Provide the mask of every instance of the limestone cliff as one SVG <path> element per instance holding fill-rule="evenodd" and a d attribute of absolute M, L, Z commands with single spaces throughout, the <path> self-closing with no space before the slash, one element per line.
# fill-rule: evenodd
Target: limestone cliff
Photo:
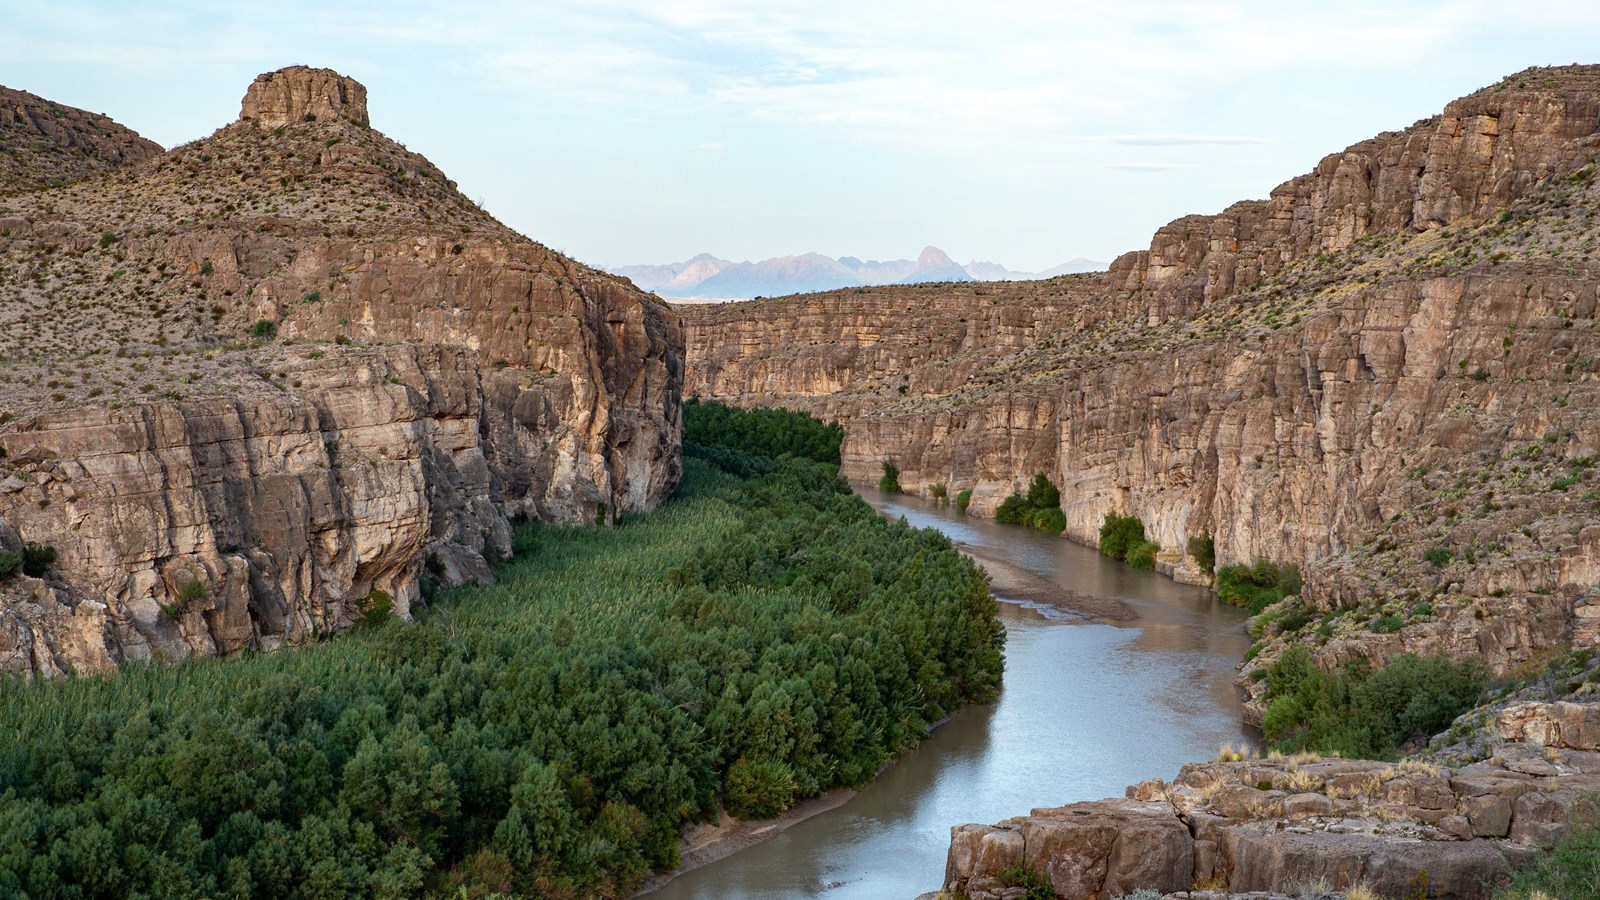
<path fill-rule="evenodd" d="M 515 234 L 471 203 L 433 165 L 369 128 L 364 87 L 333 72 L 296 67 L 262 76 L 248 89 L 240 121 L 159 157 L 47 191 L 0 196 L 0 472 L 0 550 L 50 544 L 58 554 L 48 578 L 0 578 L 0 670 L 44 674 L 101 669 L 127 659 L 174 659 L 301 642 L 351 625 L 376 605 L 407 615 L 424 583 L 490 579 L 488 560 L 509 552 L 511 516 L 584 523 L 653 507 L 671 492 L 680 473 L 682 338 L 675 316 L 658 300 Z"/>
<path fill-rule="evenodd" d="M 1600 66 L 1528 70 L 1449 105 L 1442 115 L 1353 146 L 1273 191 L 1269 200 L 1237 204 L 1217 216 L 1187 216 L 1158 231 L 1148 250 L 1122 256 L 1107 273 L 1042 283 L 849 291 L 714 307 L 679 307 L 686 321 L 690 393 L 738 402 L 799 406 L 846 423 L 845 472 L 874 479 L 881 459 L 894 459 L 906 489 L 973 489 L 973 510 L 986 513 L 1038 471 L 1060 484 L 1069 537 L 1092 542 L 1107 511 L 1138 515 L 1164 549 L 1162 566 L 1199 578 L 1183 551 L 1190 536 L 1213 534 L 1220 564 L 1268 557 L 1307 565 L 1306 602 L 1327 626 L 1313 639 L 1326 662 L 1357 652 L 1380 659 L 1404 649 L 1482 655 L 1500 672 L 1528 664 L 1553 647 L 1600 641 L 1600 627 L 1580 624 L 1588 586 L 1600 580 L 1600 528 L 1593 527 L 1600 435 L 1599 263 L 1592 258 L 1600 228 L 1594 158 L 1600 151 Z M 1395 634 L 1370 631 L 1374 619 L 1397 615 L 1407 624 Z M 1440 547 L 1448 560 L 1423 564 L 1424 554 Z"/>

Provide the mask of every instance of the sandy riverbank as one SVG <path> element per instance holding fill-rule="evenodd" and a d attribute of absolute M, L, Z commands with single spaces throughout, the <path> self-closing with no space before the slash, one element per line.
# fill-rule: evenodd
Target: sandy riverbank
<path fill-rule="evenodd" d="M 747 821 L 736 819 L 723 812 L 720 823 L 695 825 L 686 831 L 680 840 L 680 865 L 672 871 L 654 876 L 629 898 L 642 897 L 662 887 L 675 878 L 692 870 L 717 861 L 775 836 L 795 825 L 821 813 L 837 808 L 856 796 L 857 790 L 837 789 L 815 798 L 801 802 L 780 816 L 772 819 Z"/>

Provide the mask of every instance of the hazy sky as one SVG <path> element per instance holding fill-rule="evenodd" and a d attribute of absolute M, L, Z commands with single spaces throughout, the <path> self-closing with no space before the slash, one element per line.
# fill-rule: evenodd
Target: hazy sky
<path fill-rule="evenodd" d="M 202 136 L 236 118 L 241 94 L 256 73 L 299 63 L 335 68 L 368 86 L 373 125 L 430 158 L 502 220 L 541 241 L 597 265 L 674 261 L 704 250 L 738 260 L 813 251 L 881 258 L 909 257 L 933 243 L 960 260 L 985 259 L 1036 270 L 1080 255 L 1102 260 L 1147 245 L 1151 231 L 1172 218 L 1258 197 L 1335 149 L 1438 112 L 1446 102 L 1530 65 L 1600 62 L 1600 2 L 1534 0 L 1324 2 L 972 2 L 633 0 L 519 4 L 487 0 L 338 2 L 3 0 L 0 83 L 102 113 L 168 146 Z"/>

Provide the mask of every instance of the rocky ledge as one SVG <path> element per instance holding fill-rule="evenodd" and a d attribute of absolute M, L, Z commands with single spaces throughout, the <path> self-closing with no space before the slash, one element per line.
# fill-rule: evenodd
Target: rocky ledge
<path fill-rule="evenodd" d="M 1424 895 L 1443 900 L 1485 899 L 1510 873 L 1562 839 L 1574 818 L 1594 809 L 1600 776 L 1600 704 L 1526 703 L 1504 710 L 1495 726 L 1502 742 L 1490 758 L 1451 769 L 1413 760 L 1394 763 L 1309 756 L 1233 760 L 1185 765 L 1171 784 L 1158 779 L 1129 787 L 1125 798 L 1038 809 L 994 825 L 963 825 L 953 828 L 943 889 L 977 900 L 1010 900 L 1017 892 L 1001 874 L 1017 865 L 1043 873 L 1061 898 L 1107 900 L 1143 889 L 1182 899 L 1298 892 L 1316 884 L 1334 892 L 1363 887 L 1381 897 Z"/>

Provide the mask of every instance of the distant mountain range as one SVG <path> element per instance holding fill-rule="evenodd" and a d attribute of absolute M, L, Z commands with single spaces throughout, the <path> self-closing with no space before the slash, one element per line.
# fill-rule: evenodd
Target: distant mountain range
<path fill-rule="evenodd" d="M 961 266 L 939 248 L 925 248 L 916 260 L 865 261 L 849 256 L 836 259 L 816 253 L 772 258 L 756 262 L 734 262 L 703 253 L 683 262 L 660 265 L 635 265 L 612 268 L 611 272 L 631 279 L 639 288 L 673 298 L 734 299 L 792 294 L 858 286 L 930 282 L 1031 280 L 1105 269 L 1104 263 L 1080 257 L 1042 272 L 1015 271 L 991 261 L 973 261 Z"/>

